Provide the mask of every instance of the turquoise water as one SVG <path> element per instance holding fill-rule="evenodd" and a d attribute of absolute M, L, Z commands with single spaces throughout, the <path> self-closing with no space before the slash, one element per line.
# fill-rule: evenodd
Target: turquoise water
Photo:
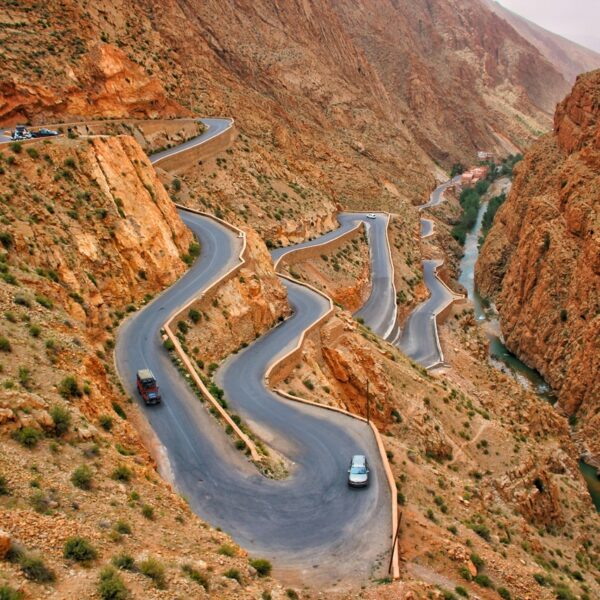
<path fill-rule="evenodd" d="M 529 367 L 508 350 L 503 343 L 500 337 L 486 330 L 489 341 L 489 351 L 492 361 L 503 371 L 511 373 L 521 384 L 533 390 L 542 398 L 552 403 L 556 400 L 549 386 L 537 371 Z M 479 240 L 483 216 L 487 208 L 487 203 L 482 203 L 473 229 L 467 234 L 464 249 L 464 255 L 460 263 L 460 272 L 459 281 L 464 287 L 474 307 L 475 317 L 479 322 L 496 320 L 493 315 L 488 309 L 487 313 L 483 300 L 475 288 L 474 275 L 475 265 L 479 252 Z M 584 462 L 580 460 L 580 470 L 586 482 L 595 507 L 600 513 L 600 480 L 595 469 Z"/>
<path fill-rule="evenodd" d="M 581 472 L 585 479 L 593 502 L 598 512 L 600 512 L 600 479 L 595 468 L 582 461 L 579 464 Z"/>

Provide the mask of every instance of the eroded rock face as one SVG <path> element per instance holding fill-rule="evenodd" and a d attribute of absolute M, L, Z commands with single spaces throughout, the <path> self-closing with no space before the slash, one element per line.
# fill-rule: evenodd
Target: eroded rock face
<path fill-rule="evenodd" d="M 176 317 L 175 324 L 182 320 L 188 323 L 190 330 L 186 335 L 186 342 L 192 352 L 194 358 L 203 360 L 206 364 L 213 361 L 219 361 L 243 345 L 247 345 L 277 323 L 278 319 L 288 315 L 290 311 L 287 301 L 286 290 L 276 276 L 271 258 L 264 244 L 252 229 L 246 230 L 247 242 L 246 262 L 242 268 L 192 305 Z M 197 316 L 192 318 L 193 313 L 189 311 L 197 311 Z"/>
<path fill-rule="evenodd" d="M 600 70 L 579 77 L 571 95 L 557 109 L 553 134 L 542 139 L 531 150 L 520 167 L 508 200 L 498 213 L 484 245 L 476 269 L 476 283 L 482 294 L 495 300 L 507 346 L 528 364 L 538 369 L 558 393 L 561 405 L 568 414 L 576 415 L 590 453 L 600 456 L 600 440 L 597 434 L 600 418 L 600 202 L 598 194 L 600 183 Z"/>
<path fill-rule="evenodd" d="M 71 67 L 67 69 L 70 81 L 65 89 L 46 87 L 48 83 L 34 84 L 16 79 L 0 84 L 0 121 L 11 122 L 30 118 L 35 115 L 40 119 L 79 117 L 99 115 L 110 117 L 167 118 L 189 115 L 189 111 L 168 98 L 162 85 L 156 77 L 150 77 L 120 49 L 106 43 L 97 43 L 89 49 L 76 73 Z"/>

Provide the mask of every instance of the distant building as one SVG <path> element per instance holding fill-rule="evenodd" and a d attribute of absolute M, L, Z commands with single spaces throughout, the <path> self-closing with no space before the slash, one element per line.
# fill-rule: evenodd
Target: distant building
<path fill-rule="evenodd" d="M 489 171 L 489 167 L 486 165 L 484 166 L 473 167 L 461 175 L 461 183 L 462 187 L 469 187 L 475 185 L 479 181 L 485 179 Z"/>
<path fill-rule="evenodd" d="M 479 161 L 490 161 L 494 160 L 494 154 L 491 152 L 482 151 L 478 151 L 477 153 L 477 157 Z"/>

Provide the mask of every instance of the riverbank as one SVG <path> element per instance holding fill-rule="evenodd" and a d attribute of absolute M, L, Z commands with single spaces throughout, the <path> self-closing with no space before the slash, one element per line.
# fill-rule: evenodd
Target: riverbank
<path fill-rule="evenodd" d="M 489 342 L 489 357 L 492 364 L 501 371 L 512 375 L 521 385 L 536 392 L 539 397 L 553 404 L 557 401 L 549 385 L 537 371 L 529 367 L 507 349 L 503 342 L 499 323 L 493 307 L 489 306 L 476 290 L 474 276 L 475 267 L 479 254 L 479 241 L 482 231 L 483 219 L 490 199 L 500 193 L 509 194 L 511 182 L 506 177 L 495 182 L 481 202 L 475 223 L 470 231 L 465 235 L 464 254 L 459 264 L 459 283 L 465 288 L 468 298 L 473 306 L 476 320 L 483 329 Z M 589 492 L 596 508 L 600 513 L 600 479 L 595 468 L 580 460 L 580 470 L 587 484 Z"/>

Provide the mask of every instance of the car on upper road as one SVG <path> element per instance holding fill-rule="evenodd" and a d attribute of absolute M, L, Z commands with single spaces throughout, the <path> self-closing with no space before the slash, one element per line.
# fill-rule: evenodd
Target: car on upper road
<path fill-rule="evenodd" d="M 369 470 L 366 456 L 362 455 L 354 455 L 351 460 L 348 472 L 348 485 L 351 487 L 367 487 L 369 480 Z"/>
<path fill-rule="evenodd" d="M 159 388 L 157 384 L 156 379 L 150 369 L 142 369 L 137 371 L 136 382 L 136 386 L 145 404 L 155 404 L 160 403 L 161 399 Z"/>
<path fill-rule="evenodd" d="M 55 136 L 59 135 L 59 132 L 55 130 L 51 130 L 46 128 L 41 128 L 41 129 L 37 131 L 31 132 L 32 137 L 37 138 L 44 137 L 48 137 Z"/>
<path fill-rule="evenodd" d="M 32 134 L 27 130 L 26 126 L 22 125 L 17 125 L 14 132 L 12 134 L 11 138 L 14 140 L 23 140 L 32 138 Z"/>
<path fill-rule="evenodd" d="M 366 215 L 368 219 L 376 219 L 377 217 L 378 216 L 374 213 L 369 213 Z"/>

